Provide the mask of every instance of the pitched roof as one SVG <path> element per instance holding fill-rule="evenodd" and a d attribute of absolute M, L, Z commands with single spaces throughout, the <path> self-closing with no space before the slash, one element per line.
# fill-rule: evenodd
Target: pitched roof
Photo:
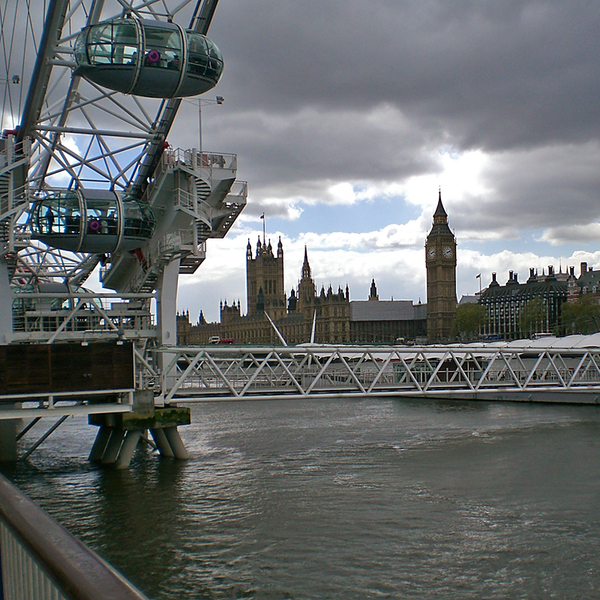
<path fill-rule="evenodd" d="M 350 321 L 405 321 L 422 319 L 426 319 L 426 305 L 413 305 L 412 301 L 408 300 L 403 300 L 399 301 L 350 301 Z"/>

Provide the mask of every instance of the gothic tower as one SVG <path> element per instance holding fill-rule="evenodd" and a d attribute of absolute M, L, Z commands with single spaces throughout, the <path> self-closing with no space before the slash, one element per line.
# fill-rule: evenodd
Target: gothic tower
<path fill-rule="evenodd" d="M 442 203 L 440 188 L 438 204 L 433 217 L 433 225 L 425 243 L 426 255 L 427 287 L 427 334 L 429 342 L 448 340 L 456 313 L 456 240 L 448 225 L 448 217 Z"/>
<path fill-rule="evenodd" d="M 280 238 L 277 249 L 277 256 L 274 255 L 271 243 L 261 242 L 259 237 L 257 244 L 255 257 L 253 257 L 250 241 L 248 241 L 247 252 L 247 297 L 248 315 L 253 315 L 266 311 L 272 319 L 277 319 L 284 317 L 286 313 L 286 299 L 284 285 L 283 246 Z"/>
<path fill-rule="evenodd" d="M 312 278 L 311 268 L 308 259 L 306 245 L 305 247 L 304 260 L 302 268 L 301 278 L 298 287 L 298 309 L 302 311 L 313 307 L 317 293 L 316 291 L 316 287 Z"/>

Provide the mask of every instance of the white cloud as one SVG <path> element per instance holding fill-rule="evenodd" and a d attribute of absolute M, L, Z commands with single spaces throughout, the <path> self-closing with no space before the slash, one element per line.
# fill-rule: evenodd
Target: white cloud
<path fill-rule="evenodd" d="M 549 228 L 543 232 L 541 239 L 548 242 L 553 245 L 558 245 L 570 243 L 600 242 L 600 222 L 595 222 L 585 225 L 575 225 Z"/>

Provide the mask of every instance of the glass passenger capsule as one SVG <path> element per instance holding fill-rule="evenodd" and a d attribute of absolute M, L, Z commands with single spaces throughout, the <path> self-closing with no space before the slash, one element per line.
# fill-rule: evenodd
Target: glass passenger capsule
<path fill-rule="evenodd" d="M 55 248 L 79 252 L 107 253 L 138 248 L 153 236 L 157 222 L 150 207 L 136 200 L 124 200 L 114 192 L 106 190 L 58 190 L 49 193 L 46 197 L 34 203 L 29 217 L 29 228 L 33 237 Z"/>
<path fill-rule="evenodd" d="M 76 73 L 88 80 L 110 89 L 129 94 L 147 97 L 166 98 L 193 96 L 207 92 L 219 82 L 223 68 L 223 60 L 219 49 L 214 43 L 203 35 L 168 22 L 145 20 L 129 17 L 104 21 L 86 28 L 78 36 L 75 49 L 75 56 L 78 67 Z"/>

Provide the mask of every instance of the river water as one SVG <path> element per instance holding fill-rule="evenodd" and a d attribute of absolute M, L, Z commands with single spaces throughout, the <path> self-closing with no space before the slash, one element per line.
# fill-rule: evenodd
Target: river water
<path fill-rule="evenodd" d="M 600 409 L 581 406 L 376 399 L 312 400 L 303 401 L 237 402 L 194 404 L 193 423 L 180 431 L 193 458 L 184 463 L 158 458 L 151 449 L 138 450 L 129 471 L 96 468 L 85 461 L 96 430 L 81 419 L 70 419 L 32 457 L 9 474 L 20 487 L 76 535 L 118 568 L 153 600 L 237 599 L 359 599 L 382 598 L 439 599 L 600 598 Z"/>

